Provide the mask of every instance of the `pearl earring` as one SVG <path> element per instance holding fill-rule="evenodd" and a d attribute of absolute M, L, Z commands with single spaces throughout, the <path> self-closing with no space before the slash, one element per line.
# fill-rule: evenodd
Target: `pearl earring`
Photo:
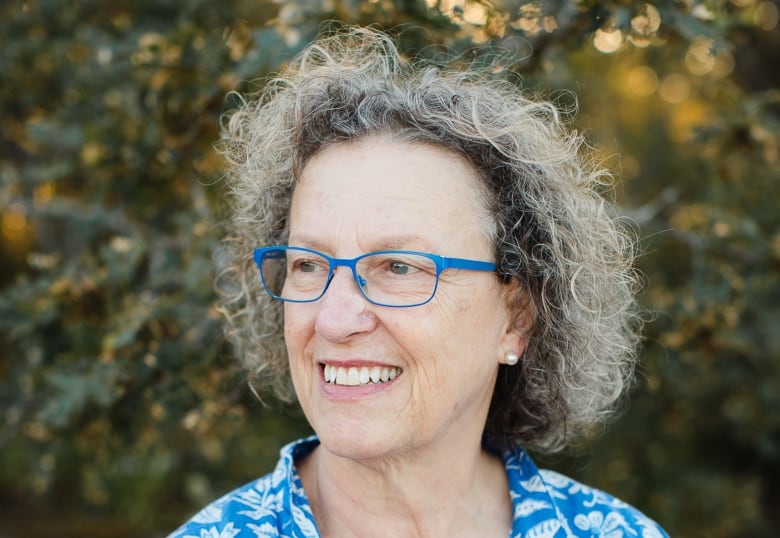
<path fill-rule="evenodd" d="M 504 357 L 507 365 L 512 366 L 516 365 L 518 363 L 519 359 L 519 355 L 515 353 L 511 352 L 507 352 Z"/>

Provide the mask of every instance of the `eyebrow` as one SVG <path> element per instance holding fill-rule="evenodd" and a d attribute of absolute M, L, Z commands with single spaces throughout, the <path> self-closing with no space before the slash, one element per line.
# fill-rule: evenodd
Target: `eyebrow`
<path fill-rule="evenodd" d="M 413 248 L 427 250 L 433 249 L 431 243 L 424 237 L 418 234 L 405 234 L 401 235 L 395 235 L 384 237 L 376 243 L 383 249 L 406 249 Z"/>
<path fill-rule="evenodd" d="M 370 249 L 365 252 L 370 252 L 382 250 L 419 250 L 432 252 L 436 250 L 428 240 L 419 234 L 411 233 L 405 234 L 382 236 L 370 242 Z M 322 241 L 312 236 L 304 235 L 296 235 L 289 238 L 287 244 L 293 246 L 303 246 L 326 252 L 328 250 Z"/>

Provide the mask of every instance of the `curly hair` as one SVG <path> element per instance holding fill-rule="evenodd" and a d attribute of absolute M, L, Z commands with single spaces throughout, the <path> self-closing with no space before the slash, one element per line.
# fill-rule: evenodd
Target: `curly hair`
<path fill-rule="evenodd" d="M 633 267 L 635 236 L 611 212 L 601 193 L 613 177 L 589 158 L 581 136 L 566 128 L 555 105 L 524 96 L 516 86 L 485 71 L 407 62 L 399 53 L 390 37 L 372 29 L 346 27 L 325 35 L 308 46 L 279 76 L 268 81 L 263 90 L 224 115 L 219 150 L 227 160 L 231 235 L 225 240 L 224 263 L 217 285 L 227 322 L 227 334 L 250 373 L 250 384 L 257 395 L 270 389 L 287 401 L 293 397 L 284 342 L 282 307 L 264 293 L 252 257 L 254 247 L 286 242 L 287 218 L 295 183 L 307 161 L 325 147 L 380 132 L 396 139 L 434 144 L 464 157 L 481 177 L 488 198 L 498 275 L 507 282 L 517 279 L 521 285 L 514 300 L 516 329 L 527 337 L 529 343 L 518 366 L 501 365 L 484 433 L 494 442 L 509 446 L 518 443 L 542 452 L 557 452 L 601 424 L 614 412 L 633 375 L 640 321 L 634 297 L 638 280 Z M 524 323 L 526 308 L 533 312 L 531 323 Z"/>

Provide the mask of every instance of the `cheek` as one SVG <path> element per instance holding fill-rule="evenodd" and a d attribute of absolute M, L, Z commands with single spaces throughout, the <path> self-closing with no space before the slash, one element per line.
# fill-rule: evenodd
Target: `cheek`
<path fill-rule="evenodd" d="M 493 361 L 499 344 L 502 327 L 502 303 L 499 297 L 490 290 L 481 290 L 483 294 L 475 290 L 465 296 L 461 294 L 442 297 L 443 301 L 437 306 L 436 317 L 440 320 L 436 327 L 432 328 L 432 333 L 442 340 L 440 343 L 443 348 L 467 361 L 477 358 Z M 476 368 L 480 368 L 479 359 L 471 365 Z"/>
<path fill-rule="evenodd" d="M 284 337 L 287 350 L 291 360 L 299 358 L 305 346 L 308 339 L 307 333 L 311 331 L 307 330 L 309 324 L 306 319 L 303 312 L 296 311 L 292 311 L 296 305 L 291 305 L 285 303 L 284 316 Z"/>
<path fill-rule="evenodd" d="M 311 338 L 304 319 L 300 312 L 291 313 L 285 307 L 284 337 L 288 358 L 290 376 L 298 401 L 306 410 L 311 399 L 311 390 L 315 383 L 313 370 L 309 367 L 310 363 L 307 359 L 307 349 Z"/>
<path fill-rule="evenodd" d="M 489 337 L 485 330 L 495 325 L 495 308 L 486 308 L 487 300 L 473 292 L 462 293 L 442 294 L 432 305 L 433 312 L 429 319 L 436 320 L 433 335 L 444 338 L 458 346 L 466 346 L 477 345 L 476 340 Z"/>

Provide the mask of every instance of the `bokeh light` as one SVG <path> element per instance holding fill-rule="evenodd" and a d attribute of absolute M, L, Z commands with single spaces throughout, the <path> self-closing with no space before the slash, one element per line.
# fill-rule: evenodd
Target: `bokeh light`
<path fill-rule="evenodd" d="M 463 12 L 463 19 L 467 22 L 474 25 L 484 25 L 487 21 L 488 13 L 486 7 L 478 3 L 470 2 L 465 5 Z"/>
<path fill-rule="evenodd" d="M 593 44 L 598 51 L 607 54 L 615 53 L 621 46 L 623 41 L 623 33 L 618 29 L 611 30 L 597 29 L 594 35 Z"/>
<path fill-rule="evenodd" d="M 713 40 L 705 38 L 699 38 L 692 42 L 685 57 L 685 64 L 689 72 L 695 75 L 703 76 L 711 72 L 715 64 L 715 56 L 713 52 Z"/>
<path fill-rule="evenodd" d="M 631 68 L 627 73 L 625 79 L 625 87 L 629 95 L 637 97 L 646 97 L 655 93 L 658 87 L 658 78 L 655 71 L 651 68 L 645 65 L 641 65 Z"/>
<path fill-rule="evenodd" d="M 645 4 L 643 11 L 631 20 L 631 29 L 637 34 L 643 36 L 648 36 L 656 33 L 660 27 L 661 21 L 661 17 L 657 9 L 653 6 L 649 4 Z"/>
<path fill-rule="evenodd" d="M 761 29 L 767 31 L 773 30 L 777 26 L 780 19 L 780 13 L 777 6 L 773 2 L 767 1 L 763 1 L 757 5 L 753 13 L 753 21 L 756 26 Z"/>
<path fill-rule="evenodd" d="M 690 93 L 690 83 L 687 77 L 678 73 L 674 73 L 665 77 L 660 84 L 659 89 L 659 94 L 663 100 L 671 104 L 678 104 L 684 102 L 688 97 Z"/>
<path fill-rule="evenodd" d="M 3 211 L 2 215 L 1 226 L 3 235 L 12 243 L 22 240 L 26 234 L 28 225 L 27 212 L 26 207 L 22 204 L 17 202 L 11 204 Z"/>

